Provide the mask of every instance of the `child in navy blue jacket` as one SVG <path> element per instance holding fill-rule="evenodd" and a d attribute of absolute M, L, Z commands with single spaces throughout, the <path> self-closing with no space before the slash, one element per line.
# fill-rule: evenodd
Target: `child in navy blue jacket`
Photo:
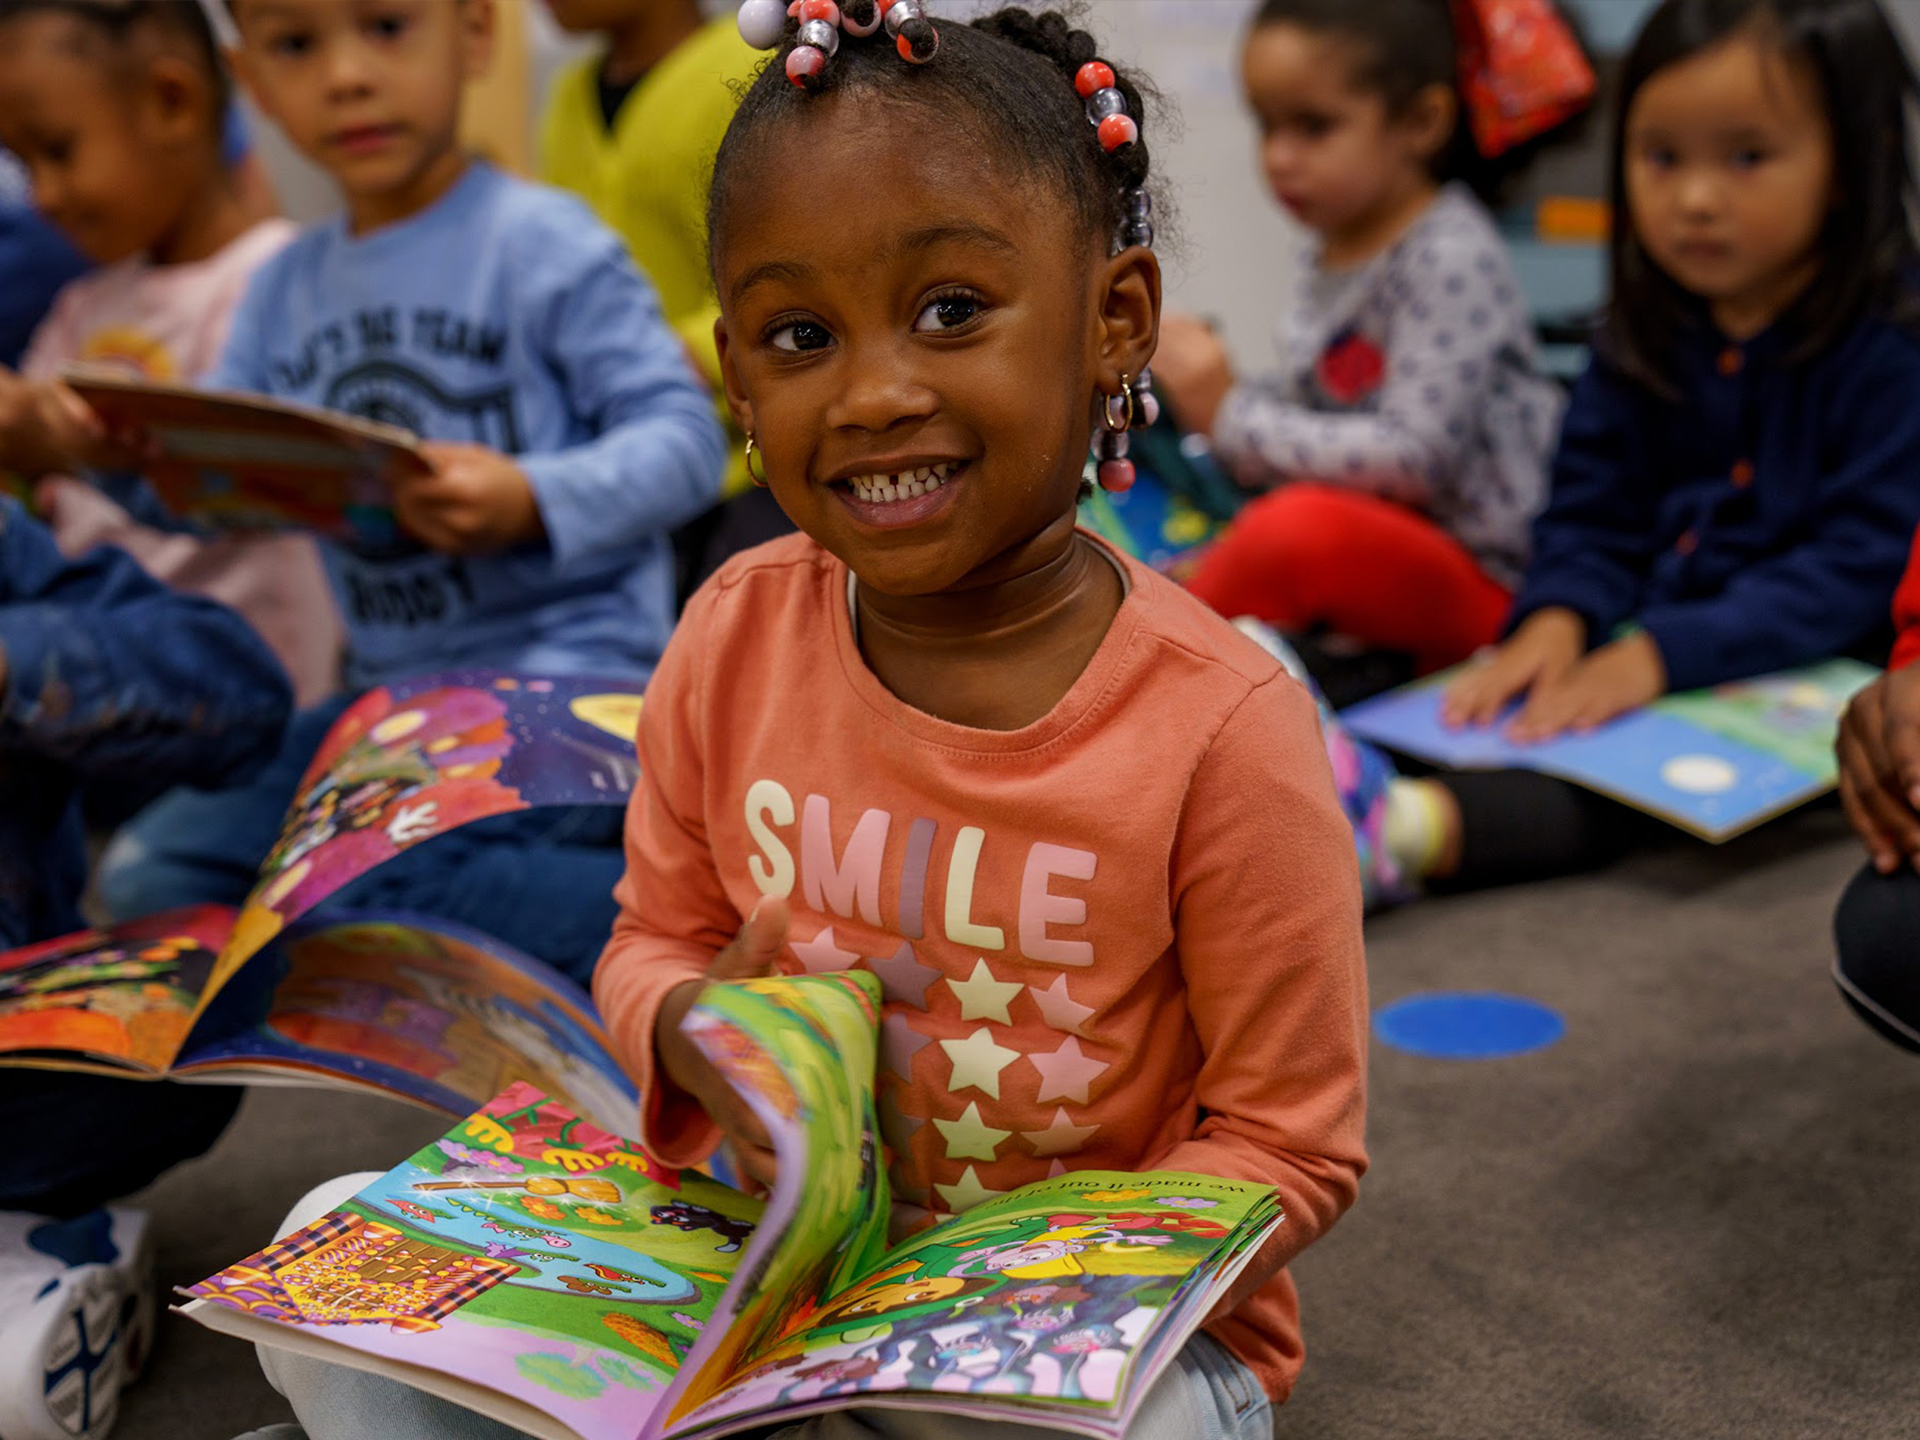
<path fill-rule="evenodd" d="M 1850 653 L 1885 658 L 1889 615 L 1920 508 L 1920 267 L 1906 209 L 1915 192 L 1904 117 L 1917 83 L 1894 31 L 1874 0 L 1664 0 L 1625 61 L 1614 162 L 1613 298 L 1592 365 L 1574 392 L 1555 463 L 1551 501 L 1534 528 L 1534 553 L 1503 640 L 1451 686 L 1442 713 L 1456 727 L 1502 723 L 1522 742 L 1591 729 L 1673 691 L 1701 688 Z M 1566 873 L 1608 859 L 1639 832 L 1634 812 L 1577 787 L 1530 772 L 1488 772 L 1393 783 L 1385 803 L 1383 853 L 1400 878 L 1477 885 Z"/>
<path fill-rule="evenodd" d="M 275 752 L 291 710 L 291 687 L 272 654 L 238 615 L 211 601 L 167 590 L 118 550 L 103 548 L 70 562 L 57 549 L 50 534 L 11 500 L 0 500 L 0 950 L 78 930 L 87 851 L 75 793 L 80 782 L 214 784 L 247 777 Z M 144 1317 L 151 1311 L 144 1218 L 136 1211 L 98 1209 L 210 1146 L 232 1115 L 240 1092 L 8 1069 L 0 1086 L 0 1128 L 13 1138 L 0 1157 L 0 1436 L 104 1436 L 121 1377 L 137 1362 Z"/>

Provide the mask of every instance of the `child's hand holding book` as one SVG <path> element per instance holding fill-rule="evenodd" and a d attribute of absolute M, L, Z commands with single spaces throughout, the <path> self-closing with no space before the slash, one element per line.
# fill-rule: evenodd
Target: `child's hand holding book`
<path fill-rule="evenodd" d="M 654 1044 L 658 1063 L 666 1078 L 695 1100 L 730 1141 L 739 1170 L 763 1186 L 772 1187 L 778 1167 L 766 1128 L 733 1086 L 705 1056 L 681 1024 L 708 984 L 767 976 L 775 973 L 775 961 L 787 938 L 790 916 L 786 902 L 764 898 L 749 914 L 734 941 L 716 955 L 703 981 L 686 981 L 667 994 L 656 1022 Z"/>
<path fill-rule="evenodd" d="M 394 512 L 402 525 L 429 548 L 455 554 L 485 554 L 543 536 L 544 527 L 530 482 L 519 464 L 503 453 L 481 445 L 457 443 L 427 443 L 419 446 L 430 467 L 426 473 L 405 476 L 394 483 Z"/>

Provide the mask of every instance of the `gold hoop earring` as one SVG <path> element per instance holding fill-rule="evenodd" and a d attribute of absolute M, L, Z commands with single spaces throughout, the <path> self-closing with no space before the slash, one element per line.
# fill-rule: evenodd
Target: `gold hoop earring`
<path fill-rule="evenodd" d="M 1132 378 L 1125 374 L 1121 375 L 1121 393 L 1104 397 L 1101 416 L 1103 426 L 1109 434 L 1122 434 L 1134 427 L 1137 417 L 1137 400 Z"/>
<path fill-rule="evenodd" d="M 763 468 L 757 473 L 754 467 L 754 458 L 756 451 L 756 439 L 750 432 L 745 439 L 745 465 L 750 479 L 758 488 L 768 488 L 768 481 Z M 759 452 L 764 456 L 764 451 Z"/>

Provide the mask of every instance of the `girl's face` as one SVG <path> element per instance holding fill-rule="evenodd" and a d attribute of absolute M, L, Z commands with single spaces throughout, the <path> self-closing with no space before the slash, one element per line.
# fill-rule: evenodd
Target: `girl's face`
<path fill-rule="evenodd" d="M 36 207 L 96 264 L 113 263 L 152 248 L 177 221 L 181 208 L 181 144 L 199 145 L 205 117 L 189 117 L 180 77 L 127 62 L 123 75 L 110 58 L 88 53 L 80 20 L 50 12 L 27 14 L 0 27 L 0 142 L 16 154 L 29 173 Z"/>
<path fill-rule="evenodd" d="M 1740 339 L 1766 327 L 1797 295 L 1818 267 L 1817 247 L 1832 201 L 1834 170 L 1831 132 L 1814 73 L 1751 36 L 1742 34 L 1657 72 L 1634 96 L 1627 117 L 1623 163 L 1627 201 L 1636 235 L 1654 261 L 1679 285 L 1709 302 L 1723 327 Z"/>
<path fill-rule="evenodd" d="M 1158 270 L 1150 253 L 1135 249 L 1113 259 L 1076 224 L 1071 205 L 1034 183 L 1013 179 L 956 125 L 944 130 L 859 92 L 822 96 L 767 136 L 763 149 L 731 179 L 736 193 L 714 263 L 723 316 L 717 329 L 728 398 L 742 427 L 756 438 L 774 497 L 796 524 L 880 593 L 917 597 L 972 588 L 1017 574 L 1035 537 L 1070 539 L 1098 390 L 1117 391 L 1121 374 L 1138 375 L 1152 349 L 1159 302 Z"/>
<path fill-rule="evenodd" d="M 1289 22 L 1257 26 L 1248 38 L 1243 57 L 1244 93 L 1261 131 L 1260 159 L 1273 194 L 1295 218 L 1321 235 L 1337 237 L 1368 226 L 1376 216 L 1394 208 L 1411 188 L 1429 185 L 1432 159 L 1446 142 L 1455 114 L 1452 98 L 1437 88 L 1415 99 L 1401 115 L 1393 114 L 1381 92 L 1357 84 L 1358 42 L 1341 35 L 1316 32 Z"/>

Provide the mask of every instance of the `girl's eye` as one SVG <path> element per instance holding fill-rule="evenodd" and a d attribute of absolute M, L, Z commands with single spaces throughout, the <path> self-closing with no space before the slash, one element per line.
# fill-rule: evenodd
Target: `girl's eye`
<path fill-rule="evenodd" d="M 1671 148 L 1652 146 L 1644 149 L 1641 153 L 1642 162 L 1658 170 L 1671 170 L 1677 163 L 1677 155 Z"/>
<path fill-rule="evenodd" d="M 984 308 L 978 297 L 966 292 L 954 292 L 939 296 L 929 302 L 916 318 L 913 328 L 917 334 L 939 333 L 963 327 L 977 318 Z"/>
<path fill-rule="evenodd" d="M 390 41 L 398 38 L 406 32 L 410 23 L 409 17 L 397 14 L 371 17 L 367 22 L 367 29 L 376 38 L 383 41 Z"/>
<path fill-rule="evenodd" d="M 1765 151 L 1751 147 L 1735 151 L 1731 158 L 1732 166 L 1738 170 L 1752 170 L 1764 163 L 1768 157 Z"/>
<path fill-rule="evenodd" d="M 769 334 L 766 341 L 773 349 L 790 353 L 805 353 L 822 349 L 831 343 L 831 336 L 825 327 L 814 321 L 796 321 L 783 326 Z"/>
<path fill-rule="evenodd" d="M 297 58 L 307 53 L 311 46 L 311 37 L 303 33 L 291 32 L 272 37 L 268 42 L 266 47 L 270 53 L 289 58 Z"/>
<path fill-rule="evenodd" d="M 1298 129 L 1301 136 L 1308 140 L 1320 140 L 1325 138 L 1332 132 L 1333 122 L 1329 117 L 1316 115 L 1302 116 L 1298 122 Z"/>

